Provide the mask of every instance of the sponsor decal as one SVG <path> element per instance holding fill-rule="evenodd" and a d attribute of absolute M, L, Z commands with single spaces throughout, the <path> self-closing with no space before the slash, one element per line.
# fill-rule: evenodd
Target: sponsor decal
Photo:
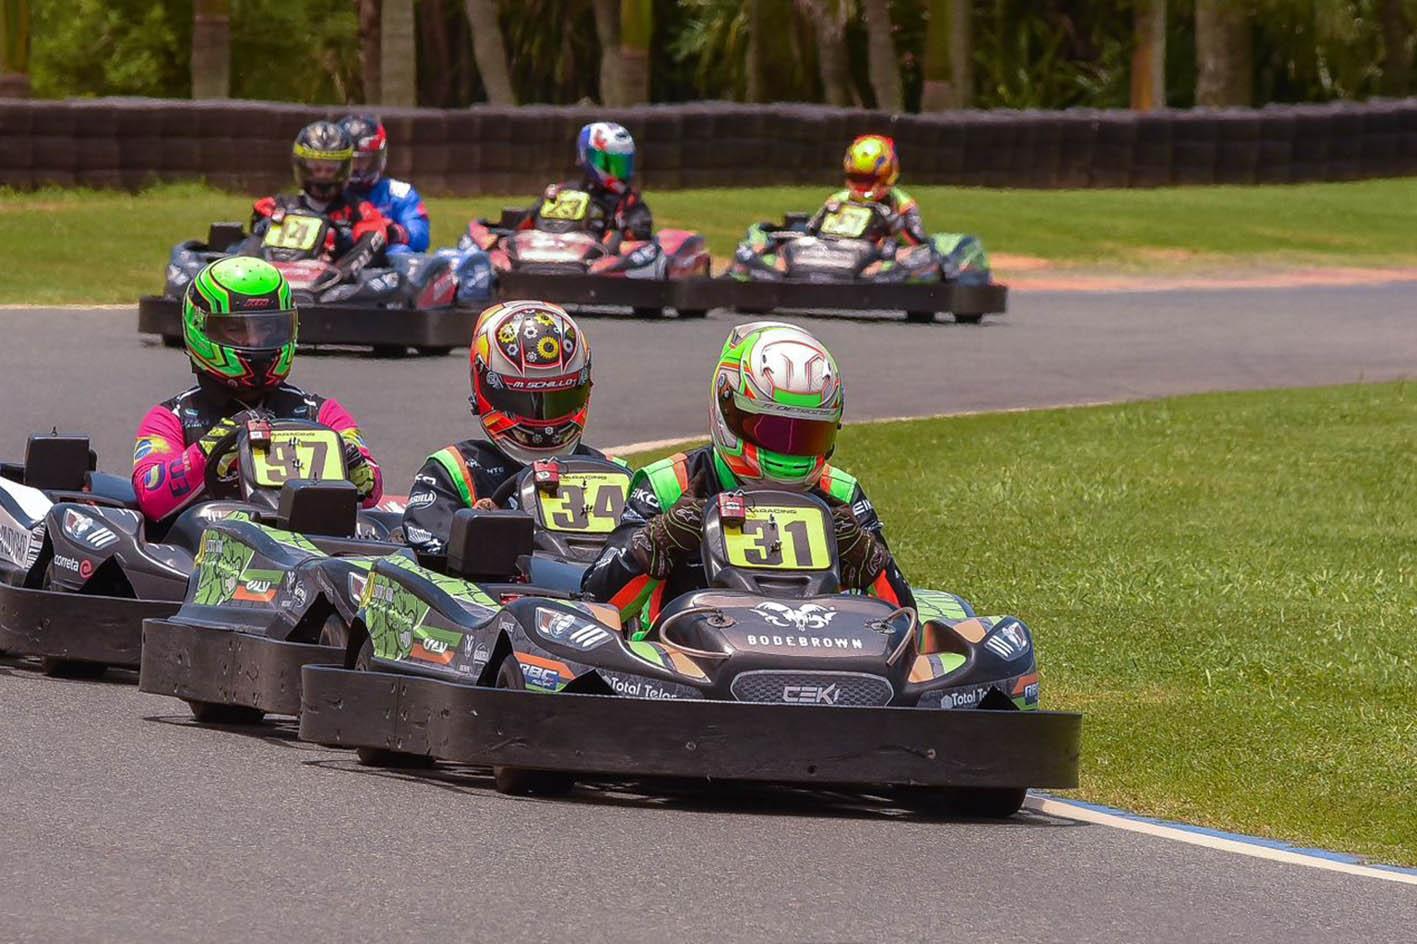
<path fill-rule="evenodd" d="M 406 540 L 411 544 L 420 545 L 425 545 L 434 541 L 434 535 L 430 531 L 407 524 L 403 528 Z"/>
<path fill-rule="evenodd" d="M 430 608 L 408 591 L 376 574 L 371 574 L 364 591 L 362 604 L 365 611 L 365 619 L 376 653 L 383 658 L 402 659 L 410 657 L 414 642 L 414 630 L 421 625 Z"/>
<path fill-rule="evenodd" d="M 984 642 L 984 646 L 1005 661 L 1011 661 L 1028 652 L 1029 642 L 1027 633 L 1017 621 L 1011 621 L 997 627 Z"/>
<path fill-rule="evenodd" d="M 53 562 L 56 567 L 76 573 L 80 572 L 81 568 L 80 561 L 76 558 L 55 554 L 53 558 Z"/>
<path fill-rule="evenodd" d="M 155 463 L 147 469 L 144 475 L 143 483 L 145 488 L 149 490 L 157 489 L 161 484 L 165 477 L 165 469 L 162 463 Z"/>
<path fill-rule="evenodd" d="M 865 519 L 871 515 L 874 510 L 870 501 L 863 498 L 852 505 L 853 515 L 858 519 Z"/>
<path fill-rule="evenodd" d="M 197 587 L 192 599 L 195 604 L 212 606 L 225 603 L 233 598 L 236 593 L 243 574 L 253 555 L 252 549 L 223 535 L 209 531 L 204 533 L 197 558 Z"/>
<path fill-rule="evenodd" d="M 233 600 L 268 604 L 273 601 L 277 593 L 277 589 L 283 578 L 279 572 L 254 570 L 243 575 L 239 585 L 231 596 Z"/>
<path fill-rule="evenodd" d="M 37 557 L 42 539 L 42 524 L 33 529 L 38 534 L 6 524 L 0 524 L 0 551 L 8 560 L 27 567 L 33 564 Z"/>
<path fill-rule="evenodd" d="M 946 709 L 961 709 L 974 707 L 994 688 L 990 683 L 966 688 L 952 689 L 939 693 L 940 707 Z"/>
<path fill-rule="evenodd" d="M 806 603 L 796 607 L 774 601 L 766 601 L 754 607 L 753 612 L 772 625 L 784 628 L 794 628 L 800 631 L 826 628 L 836 615 L 836 610 L 813 603 Z"/>
<path fill-rule="evenodd" d="M 654 699 L 671 699 L 677 697 L 673 692 L 649 680 L 636 678 L 626 679 L 608 672 L 601 672 L 602 676 L 608 680 L 617 694 L 621 696 Z"/>
<path fill-rule="evenodd" d="M 795 648 L 845 649 L 858 650 L 864 649 L 862 641 L 856 638 L 788 635 L 747 634 L 746 639 L 749 646 L 780 648 L 790 647 Z"/>
<path fill-rule="evenodd" d="M 436 493 L 430 490 L 418 490 L 411 493 L 408 500 L 407 508 L 412 509 L 416 509 L 428 507 L 436 501 L 437 497 Z"/>
<path fill-rule="evenodd" d="M 416 639 L 410 653 L 410 657 L 421 661 L 430 662 L 446 666 L 452 663 L 459 643 L 430 635 L 429 631 L 420 629 L 416 633 Z"/>
<path fill-rule="evenodd" d="M 538 632 L 547 638 L 583 652 L 592 650 L 611 640 L 612 634 L 609 630 L 564 611 L 557 611 L 538 607 L 536 613 Z"/>
<path fill-rule="evenodd" d="M 641 504 L 646 507 L 656 511 L 660 510 L 660 504 L 657 496 L 651 487 L 641 486 L 633 490 L 629 502 Z"/>
<path fill-rule="evenodd" d="M 117 542 L 118 538 L 112 531 L 101 525 L 90 516 L 72 509 L 66 509 L 62 522 L 62 530 L 71 538 L 92 548 L 100 550 Z"/>
<path fill-rule="evenodd" d="M 786 703 L 799 704 L 816 704 L 835 705 L 840 697 L 840 690 L 835 682 L 827 685 L 814 684 L 802 685 L 787 685 L 783 687 L 782 701 Z"/>
<path fill-rule="evenodd" d="M 80 578 L 87 580 L 92 574 L 94 570 L 93 564 L 91 560 L 85 559 L 80 562 L 79 572 Z"/>
<path fill-rule="evenodd" d="M 557 691 L 573 680 L 574 674 L 568 665 L 562 662 L 519 652 L 513 652 L 520 665 L 526 684 L 530 687 L 548 691 Z"/>
<path fill-rule="evenodd" d="M 425 485 L 431 487 L 437 484 L 436 478 L 434 476 L 426 474 L 419 474 L 415 476 L 414 485 Z"/>
<path fill-rule="evenodd" d="M 135 446 L 133 457 L 135 463 L 149 455 L 158 448 L 158 443 L 152 438 L 145 437 L 139 439 Z"/>

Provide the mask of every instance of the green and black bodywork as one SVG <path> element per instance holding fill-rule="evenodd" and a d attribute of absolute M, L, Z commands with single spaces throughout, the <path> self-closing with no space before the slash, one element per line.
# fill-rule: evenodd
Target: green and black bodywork
<path fill-rule="evenodd" d="M 1011 814 L 1029 786 L 1071 787 L 1076 783 L 1081 716 L 1038 711 L 1038 679 L 1030 631 L 1018 619 L 977 617 L 965 602 L 950 594 L 918 590 L 919 612 L 864 595 L 839 593 L 835 545 L 826 507 L 814 497 L 789 492 L 761 491 L 721 496 L 706 512 L 702 552 L 711 587 L 672 600 L 642 639 L 627 639 L 612 608 L 584 601 L 539 597 L 530 586 L 515 600 L 393 557 L 374 562 L 356 609 L 344 667 L 311 665 L 303 670 L 302 738 L 357 748 L 373 762 L 429 758 L 498 767 L 498 786 L 536 791 L 578 776 L 658 776 L 900 786 L 935 786 L 963 790 L 980 810 Z"/>
<path fill-rule="evenodd" d="M 903 310 L 910 321 L 931 322 L 939 312 L 951 312 L 957 322 L 978 323 L 985 314 L 1005 312 L 1008 288 L 993 281 L 987 255 L 977 237 L 964 234 L 933 234 L 925 245 L 898 247 L 887 255 L 878 244 L 864 237 L 880 207 L 845 202 L 824 220 L 819 234 L 807 232 L 808 213 L 788 213 L 781 224 L 762 222 L 751 225 L 736 250 L 726 278 L 737 283 L 727 303 L 744 310 L 800 309 Z"/>

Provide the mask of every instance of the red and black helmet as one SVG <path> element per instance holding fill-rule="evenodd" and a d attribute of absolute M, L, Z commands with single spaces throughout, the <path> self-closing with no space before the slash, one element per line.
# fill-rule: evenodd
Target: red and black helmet
<path fill-rule="evenodd" d="M 384 127 L 377 117 L 366 115 L 352 115 L 341 119 L 340 125 L 349 136 L 354 146 L 354 161 L 349 184 L 362 192 L 372 189 L 384 175 L 387 162 L 387 135 Z"/>

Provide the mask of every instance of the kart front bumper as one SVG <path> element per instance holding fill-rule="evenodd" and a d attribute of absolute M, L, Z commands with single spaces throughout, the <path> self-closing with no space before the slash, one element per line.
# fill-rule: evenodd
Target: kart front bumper
<path fill-rule="evenodd" d="M 712 286 L 693 286 L 698 299 L 712 303 L 706 307 L 731 307 L 753 311 L 767 311 L 775 309 L 866 310 L 894 310 L 910 312 L 946 312 L 968 316 L 1005 312 L 1007 307 L 1007 286 L 999 283 L 970 284 L 951 281 L 904 283 L 838 281 L 826 282 L 768 279 L 740 280 L 733 278 L 710 279 Z"/>
<path fill-rule="evenodd" d="M 1058 712 L 815 707 L 566 694 L 551 695 L 493 689 L 401 674 L 345 670 L 325 664 L 303 668 L 300 737 L 326 745 L 396 750 L 462 764 L 504 766 L 604 775 L 707 778 L 828 785 L 860 784 L 1070 788 L 1077 785 L 1082 715 Z"/>
<path fill-rule="evenodd" d="M 82 594 L 0 585 L 0 650 L 17 654 L 124 667 L 138 667 L 140 660 L 142 623 L 145 619 L 169 617 L 179 609 L 180 601 L 154 601 Z"/>
<path fill-rule="evenodd" d="M 168 619 L 151 619 L 144 622 L 139 691 L 210 703 L 257 708 L 269 714 L 296 715 L 301 711 L 301 669 L 305 664 L 341 662 L 345 653 L 339 648 L 282 641 L 226 629 L 201 627 Z"/>
<path fill-rule="evenodd" d="M 377 347 L 406 347 L 437 349 L 469 345 L 476 314 L 466 309 L 450 308 L 415 310 L 333 305 L 302 305 L 299 309 L 299 342 L 301 346 L 338 345 Z M 138 308 L 138 333 L 161 335 L 165 340 L 180 344 L 182 336 L 181 303 L 171 298 L 150 295 L 140 298 Z"/>

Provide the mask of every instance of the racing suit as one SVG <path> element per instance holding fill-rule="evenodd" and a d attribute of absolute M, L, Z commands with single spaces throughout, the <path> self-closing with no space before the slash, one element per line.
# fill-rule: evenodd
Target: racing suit
<path fill-rule="evenodd" d="M 371 202 L 354 198 L 348 191 L 327 204 L 312 200 L 305 193 L 285 194 L 260 198 L 254 203 L 250 226 L 253 236 L 263 237 L 276 211 L 310 213 L 321 215 L 332 224 L 326 232 L 325 244 L 320 253 L 320 258 L 327 262 L 334 262 L 344 257 L 362 237 L 373 232 L 383 233 L 386 241 L 390 230 L 397 232 L 398 225 L 384 216 Z"/>
<path fill-rule="evenodd" d="M 874 203 L 886 210 L 885 214 L 876 218 L 862 238 L 879 244 L 886 239 L 893 239 L 908 245 L 920 245 L 929 242 L 929 237 L 924 228 L 917 202 L 901 188 L 893 188 L 886 200 Z M 823 221 L 841 205 L 860 201 L 854 199 L 850 190 L 841 190 L 831 196 L 809 221 L 807 225 L 808 232 L 813 235 L 819 234 Z"/>
<path fill-rule="evenodd" d="M 389 245 L 385 251 L 390 254 L 427 251 L 430 244 L 430 222 L 427 210 L 418 191 L 408 182 L 382 176 L 373 187 L 364 192 L 352 186 L 346 191 L 349 202 L 367 201 L 395 225 L 389 229 Z"/>
<path fill-rule="evenodd" d="M 740 486 L 730 470 L 716 455 L 711 445 L 690 452 L 676 454 L 637 471 L 631 482 L 628 499 L 619 526 L 613 532 L 599 558 L 585 573 L 581 589 L 593 599 L 617 606 L 625 622 L 639 616 L 642 631 L 658 616 L 664 604 L 687 592 L 708 586 L 698 548 L 685 553 L 663 581 L 651 578 L 630 549 L 631 537 L 653 517 L 673 505 L 691 482 L 703 472 L 701 497 L 708 498 Z M 883 525 L 855 477 L 827 465 L 813 494 L 848 503 L 860 526 L 884 544 Z M 915 605 L 908 584 L 892 557 L 888 556 L 885 567 L 866 592 L 898 605 Z"/>
<path fill-rule="evenodd" d="M 534 229 L 542 207 L 549 201 L 553 201 L 562 190 L 580 190 L 590 195 L 591 201 L 587 212 L 586 229 L 604 242 L 609 242 L 611 237 L 640 241 L 652 239 L 653 225 L 651 211 L 637 189 L 631 187 L 618 194 L 599 187 L 588 179 L 549 185 L 542 196 L 527 212 L 518 229 Z"/>
<path fill-rule="evenodd" d="M 250 403 L 234 398 L 227 389 L 200 381 L 197 385 L 149 409 L 139 428 L 135 446 L 132 480 L 140 508 L 150 521 L 159 521 L 186 507 L 204 491 L 207 456 L 197 441 L 224 418 L 252 409 L 263 409 L 282 419 L 301 419 L 317 422 L 338 432 L 344 441 L 358 449 L 373 472 L 373 490 L 362 499 L 365 508 L 374 506 L 382 496 L 382 475 L 363 438 L 354 417 L 335 400 L 308 393 L 286 383 L 263 395 L 259 401 Z"/>
<path fill-rule="evenodd" d="M 506 455 L 488 440 L 466 440 L 445 447 L 429 457 L 416 475 L 410 493 L 403 520 L 403 532 L 409 545 L 423 554 L 438 555 L 445 553 L 454 514 L 460 509 L 473 507 L 479 499 L 489 499 L 504 482 L 522 473 L 526 465 Z M 579 443 L 572 455 L 599 458 L 606 458 L 601 452 Z M 514 494 L 508 501 L 508 507 L 517 508 L 517 498 Z"/>

